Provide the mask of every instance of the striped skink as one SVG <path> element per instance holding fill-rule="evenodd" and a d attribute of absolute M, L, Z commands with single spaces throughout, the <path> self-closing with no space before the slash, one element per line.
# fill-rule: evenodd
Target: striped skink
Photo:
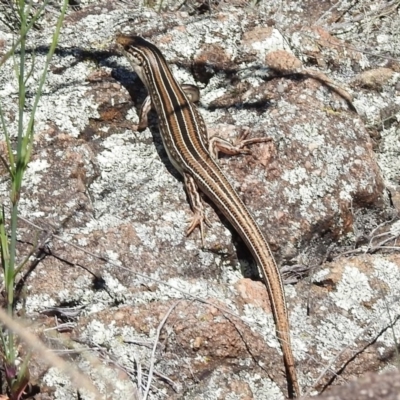
<path fill-rule="evenodd" d="M 189 94 L 175 79 L 164 57 L 156 46 L 137 36 L 119 34 L 116 39 L 119 48 L 129 61 L 132 67 L 147 88 L 148 96 L 141 107 L 139 128 L 147 127 L 147 114 L 152 106 L 157 111 L 162 140 L 171 163 L 183 176 L 185 185 L 194 215 L 187 232 L 189 235 L 198 225 L 204 240 L 204 223 L 208 223 L 205 214 L 199 191 L 203 192 L 220 210 L 237 231 L 251 252 L 261 271 L 269 296 L 276 325 L 276 331 L 281 344 L 287 375 L 289 397 L 301 396 L 295 368 L 290 338 L 290 330 L 282 280 L 278 269 L 268 244 L 258 225 L 220 168 L 217 163 L 218 152 L 233 154 L 248 153 L 246 145 L 263 141 L 268 139 L 244 139 L 236 146 L 223 139 L 215 137 L 209 140 L 204 120 L 193 103 L 197 94 L 193 92 Z"/>

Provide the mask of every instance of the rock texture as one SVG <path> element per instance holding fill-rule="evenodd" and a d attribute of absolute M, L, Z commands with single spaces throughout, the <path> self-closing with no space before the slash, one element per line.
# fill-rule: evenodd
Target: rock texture
<path fill-rule="evenodd" d="M 399 374 L 400 373 L 392 371 L 393 372 L 382 374 L 373 374 L 371 373 L 367 374 L 361 379 L 343 386 L 338 386 L 329 391 L 329 394 L 318 396 L 318 399 L 325 400 L 345 400 L 350 398 L 354 400 L 365 400 L 369 399 L 390 400 L 399 400 L 400 385 Z M 311 397 L 307 399 L 315 399 L 315 397 Z"/>
<path fill-rule="evenodd" d="M 324 391 L 323 398 L 351 398 L 340 394 L 346 388 L 330 388 L 370 373 L 396 366 L 396 345 L 399 335 L 400 260 L 396 241 L 400 233 L 397 214 L 400 209 L 400 146 L 399 139 L 400 70 L 398 40 L 400 17 L 397 2 L 388 2 L 386 8 L 368 0 L 347 10 L 344 4 L 319 1 L 246 3 L 191 1 L 181 7 L 171 1 L 146 7 L 142 2 L 105 1 L 81 2 L 81 7 L 69 9 L 36 118 L 34 151 L 25 179 L 20 209 L 19 256 L 21 260 L 37 241 L 39 245 L 28 272 L 21 274 L 19 287 L 25 289 L 19 307 L 32 329 L 49 347 L 71 350 L 70 360 L 93 380 L 108 399 L 142 398 L 151 372 L 150 399 L 282 399 L 287 394 L 283 362 L 266 291 L 243 243 L 211 203 L 206 209 L 212 225 L 207 231 L 204 249 L 197 231 L 187 238 L 185 232 L 191 213 L 181 179 L 170 163 L 163 148 L 154 113 L 150 117 L 150 128 L 137 133 L 138 109 L 146 94 L 142 84 L 112 43 L 117 32 L 140 34 L 161 48 L 179 82 L 199 85 L 201 93 L 199 107 L 211 134 L 233 139 L 248 127 L 252 137 L 270 137 L 272 141 L 252 146 L 250 155 L 219 159 L 222 167 L 266 235 L 289 285 L 285 287 L 292 328 L 293 348 L 302 390 L 312 394 Z M 91 397 L 69 384 L 65 376 L 43 364 L 39 356 L 32 361 L 31 374 L 40 393 L 34 398 L 73 399 Z M 50 10 L 28 41 L 36 62 L 28 85 L 33 94 L 43 65 L 55 16 Z M 18 99 L 16 82 L 12 80 L 13 65 L 9 62 L 0 69 L 0 96 L 7 126 L 15 136 Z M 386 384 L 374 375 L 351 385 L 383 399 Z M 0 21 L 0 57 L 12 45 L 12 33 Z M 8 205 L 8 172 L 2 168 L 0 188 L 1 202 Z M 379 28 L 369 30 L 371 19 Z"/>

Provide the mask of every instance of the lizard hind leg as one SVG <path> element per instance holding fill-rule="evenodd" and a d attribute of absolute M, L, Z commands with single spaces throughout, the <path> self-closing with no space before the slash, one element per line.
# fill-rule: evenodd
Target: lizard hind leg
<path fill-rule="evenodd" d="M 221 138 L 217 136 L 210 138 L 209 143 L 209 151 L 215 161 L 218 159 L 218 154 L 223 153 L 229 155 L 246 154 L 250 154 L 251 150 L 246 147 L 250 145 L 258 143 L 268 142 L 273 139 L 269 137 L 260 138 L 262 137 L 247 139 L 247 137 L 251 131 L 247 126 L 232 144 L 229 140 Z"/>
<path fill-rule="evenodd" d="M 205 214 L 205 208 L 200 196 L 200 192 L 196 183 L 193 177 L 187 173 L 183 173 L 185 186 L 188 196 L 191 207 L 194 214 L 192 218 L 189 226 L 186 233 L 188 237 L 194 230 L 199 225 L 201 236 L 202 242 L 202 246 L 205 247 L 204 238 L 205 238 L 204 231 L 204 224 L 210 227 L 211 225 Z"/>

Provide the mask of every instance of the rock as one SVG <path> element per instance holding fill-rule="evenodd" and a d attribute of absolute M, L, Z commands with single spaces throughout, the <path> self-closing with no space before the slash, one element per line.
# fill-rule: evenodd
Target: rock
<path fill-rule="evenodd" d="M 374 58 L 346 42 L 352 36 L 335 37 L 324 27 L 311 25 L 304 15 L 339 17 L 325 2 L 282 4 L 278 13 L 271 1 L 253 8 L 230 2 L 211 3 L 211 15 L 198 17 L 202 6 L 174 11 L 171 1 L 159 12 L 136 2 L 82 1 L 79 10 L 69 10 L 36 117 L 32 159 L 25 178 L 20 206 L 18 257 L 21 261 L 38 241 L 27 275 L 23 275 L 25 318 L 36 323 L 32 329 L 50 345 L 74 350 L 71 360 L 114 399 L 126 399 L 136 385 L 138 392 L 146 386 L 151 363 L 155 365 L 150 398 L 195 399 L 236 397 L 242 399 L 279 399 L 286 393 L 286 378 L 267 294 L 245 247 L 214 207 L 206 202 L 206 212 L 212 226 L 207 228 L 204 249 L 198 231 L 186 238 L 187 221 L 192 215 L 181 179 L 166 156 L 157 126 L 157 116 L 150 114 L 150 128 L 137 133 L 139 108 L 147 94 L 144 86 L 112 44 L 116 31 L 135 32 L 160 47 L 180 83 L 199 84 L 201 91 L 199 106 L 211 136 L 216 134 L 232 140 L 249 128 L 251 137 L 268 137 L 272 140 L 251 147 L 251 154 L 219 160 L 222 169 L 256 219 L 290 281 L 298 284 L 285 287 L 292 332 L 293 347 L 302 389 L 320 391 L 348 380 L 393 364 L 393 332 L 397 333 L 400 259 L 384 252 L 397 247 L 398 227 L 394 214 L 398 204 L 399 158 L 395 61 L 382 67 Z M 37 380 L 43 398 L 77 398 L 75 387 L 34 355 L 30 375 Z M 0 95 L 6 123 L 14 139 L 17 131 L 18 97 L 10 61 L 0 69 Z M 28 41 L 29 49 L 46 49 L 56 14 L 48 12 L 42 26 Z M 46 56 L 43 51 L 35 51 L 36 63 L 29 81 L 30 102 Z M 0 24 L 0 50 L 3 55 L 12 44 L 12 34 Z M 76 307 L 76 316 L 41 314 L 46 308 Z M 7 170 L 2 164 L 0 190 L 4 203 L 9 199 Z M 370 31 L 369 38 L 385 53 L 385 42 Z M 83 354 L 90 348 L 99 359 L 91 366 Z M 383 17 L 377 21 L 384 35 L 390 24 Z M 372 378 L 376 394 L 379 378 Z M 385 186 L 390 186 L 392 201 L 388 197 Z M 0 149 L 4 155 L 6 143 L 0 142 Z M 363 12 L 364 3 L 353 8 Z"/>

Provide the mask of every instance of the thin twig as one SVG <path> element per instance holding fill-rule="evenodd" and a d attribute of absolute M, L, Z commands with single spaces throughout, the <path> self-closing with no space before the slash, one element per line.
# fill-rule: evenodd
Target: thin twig
<path fill-rule="evenodd" d="M 160 323 L 157 329 L 156 335 L 155 337 L 154 344 L 150 360 L 150 364 L 147 384 L 144 395 L 143 396 L 143 400 L 147 400 L 148 395 L 150 388 L 153 375 L 154 366 L 156 349 L 157 349 L 157 345 L 159 341 L 159 337 L 162 329 L 165 324 L 166 321 L 175 307 L 179 304 L 181 300 L 179 300 L 173 304 L 169 309 Z"/>

